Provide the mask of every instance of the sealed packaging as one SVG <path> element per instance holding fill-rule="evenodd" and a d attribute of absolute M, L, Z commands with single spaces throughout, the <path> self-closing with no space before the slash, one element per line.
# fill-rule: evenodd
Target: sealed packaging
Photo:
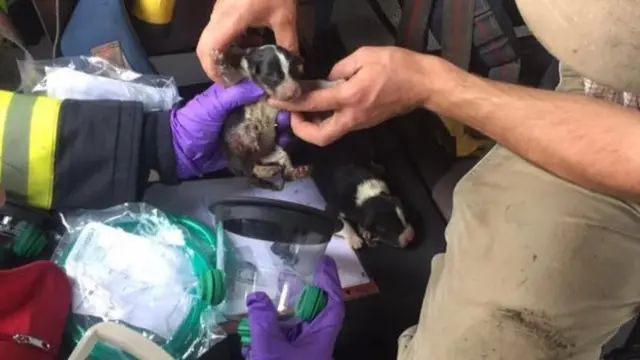
<path fill-rule="evenodd" d="M 322 290 L 311 285 L 316 267 L 324 255 L 327 246 L 336 226 L 336 220 L 321 211 L 301 205 L 275 200 L 248 198 L 237 198 L 220 202 L 211 207 L 214 214 L 218 242 L 216 263 L 226 277 L 226 298 L 219 308 L 225 317 L 232 320 L 242 320 L 247 315 L 246 298 L 250 293 L 258 291 L 266 293 L 272 300 L 283 322 L 290 323 L 311 319 L 325 307 L 327 299 Z"/>
<path fill-rule="evenodd" d="M 221 302 L 224 295 L 220 275 L 215 264 L 215 235 L 204 226 L 188 218 L 169 216 L 146 204 L 132 203 L 98 211 L 86 211 L 65 215 L 64 222 L 67 230 L 54 254 L 54 261 L 63 268 L 73 283 L 73 299 L 72 314 L 69 324 L 75 343 L 79 342 L 89 328 L 101 322 L 117 322 L 138 332 L 158 345 L 175 359 L 195 359 L 224 337 L 224 332 L 220 329 L 215 305 Z M 125 351 L 104 343 L 99 343 L 91 352 L 91 359 L 130 359 Z"/>
<path fill-rule="evenodd" d="M 180 99 L 177 87 L 173 78 L 159 75 L 143 75 L 130 70 L 118 67 L 99 57 L 92 57 L 78 56 L 58 58 L 51 60 L 27 60 L 18 62 L 22 80 L 21 91 L 25 93 L 38 94 L 60 99 L 95 100 L 106 100 L 137 101 L 143 103 L 145 111 L 159 111 L 171 109 Z"/>

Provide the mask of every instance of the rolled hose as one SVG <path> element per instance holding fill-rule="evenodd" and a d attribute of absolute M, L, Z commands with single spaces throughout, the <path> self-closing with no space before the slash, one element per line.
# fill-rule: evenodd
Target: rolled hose
<path fill-rule="evenodd" d="M 200 248 L 197 243 L 204 243 L 215 248 L 217 244 L 216 237 L 207 226 L 189 217 L 167 215 L 168 219 L 179 228 L 187 230 L 183 232 L 186 245 L 194 253 L 192 265 L 194 272 L 198 278 L 198 285 L 197 289 L 199 301 L 195 301 L 182 323 L 171 338 L 166 341 L 163 345 L 157 344 L 174 357 L 178 358 L 187 352 L 200 333 L 200 322 L 203 313 L 210 305 L 214 306 L 219 305 L 225 298 L 225 280 L 223 272 L 215 267 Z M 92 357 L 98 359 L 116 359 L 122 357 L 122 351 L 105 343 L 97 343 L 91 353 Z M 91 326 L 99 322 L 99 318 L 85 326 L 69 321 L 68 325 L 75 345 L 80 341 Z M 136 234 L 139 222 L 134 220 L 119 221 L 117 219 L 103 224 L 131 233 Z M 68 247 L 61 256 L 60 263 L 64 266 L 72 247 Z M 139 332 L 150 332 L 147 330 L 128 325 L 131 328 Z"/>
<path fill-rule="evenodd" d="M 207 226 L 192 218 L 185 216 L 167 215 L 168 219 L 180 228 L 188 230 L 184 234 L 185 243 L 193 252 L 194 256 L 192 265 L 194 272 L 198 278 L 198 295 L 199 299 L 190 310 L 185 318 L 173 336 L 163 345 L 158 344 L 168 353 L 175 357 L 179 357 L 186 353 L 199 334 L 201 316 L 209 305 L 216 306 L 224 302 L 226 287 L 224 273 L 213 264 L 199 248 L 198 243 L 205 243 L 215 248 L 217 244 L 217 239 L 215 235 Z M 321 289 L 312 285 L 305 285 L 295 306 L 295 316 L 304 321 L 311 321 L 325 308 L 328 301 L 327 294 Z M 90 354 L 97 359 L 116 359 L 122 355 L 121 351 L 107 344 L 98 342 Z M 101 321 L 97 319 L 86 327 L 69 321 L 69 325 L 73 340 L 77 345 L 91 326 Z M 130 220 L 120 221 L 115 220 L 104 224 L 134 234 L 139 222 Z M 251 341 L 248 319 L 244 318 L 240 322 L 237 330 L 243 345 L 249 345 Z M 62 255 L 60 262 L 64 265 L 72 247 L 68 247 Z M 129 325 L 129 327 L 139 332 L 149 332 Z"/>

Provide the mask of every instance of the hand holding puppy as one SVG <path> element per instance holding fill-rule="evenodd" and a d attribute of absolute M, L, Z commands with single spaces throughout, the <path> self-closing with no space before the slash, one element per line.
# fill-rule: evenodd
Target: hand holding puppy
<path fill-rule="evenodd" d="M 321 146 L 329 144 L 351 131 L 372 127 L 394 116 L 408 112 L 425 104 L 428 96 L 427 84 L 435 80 L 429 74 L 437 74 L 437 58 L 396 47 L 363 47 L 336 64 L 329 75 L 329 80 L 347 79 L 334 87 L 313 91 L 294 101 L 286 102 L 271 100 L 271 105 L 286 110 L 294 112 L 291 119 L 291 126 L 294 133 L 303 140 Z M 333 115 L 320 122 L 305 121 L 301 112 L 320 112 L 333 110 Z"/>
<path fill-rule="evenodd" d="M 215 4 L 209 22 L 201 34 L 196 51 L 197 55 L 206 74 L 217 83 L 225 84 L 215 65 L 216 56 L 221 53 L 225 53 L 231 44 L 245 33 L 249 27 L 270 27 L 274 32 L 277 44 L 294 53 L 298 53 L 298 40 L 296 24 L 296 0 L 217 0 Z"/>

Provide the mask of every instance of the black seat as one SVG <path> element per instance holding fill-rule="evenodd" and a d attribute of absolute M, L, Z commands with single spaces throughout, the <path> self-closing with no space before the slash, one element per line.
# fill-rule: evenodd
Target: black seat
<path fill-rule="evenodd" d="M 452 211 L 452 201 L 454 188 L 460 179 L 477 163 L 478 159 L 474 158 L 466 158 L 455 161 L 448 171 L 435 185 L 431 193 L 433 200 L 447 222 L 449 221 Z"/>

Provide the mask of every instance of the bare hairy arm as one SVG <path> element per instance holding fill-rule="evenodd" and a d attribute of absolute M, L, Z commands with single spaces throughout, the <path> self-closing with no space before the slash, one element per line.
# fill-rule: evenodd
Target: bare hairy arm
<path fill-rule="evenodd" d="M 584 96 L 528 88 L 496 82 L 469 74 L 447 63 L 439 65 L 440 74 L 426 82 L 437 89 L 429 89 L 425 92 L 430 95 L 425 103 L 426 107 L 439 114 L 456 119 L 484 133 L 515 153 L 548 171 L 579 185 L 616 196 L 640 198 L 640 112 Z M 443 61 L 425 57 L 425 62 Z"/>

